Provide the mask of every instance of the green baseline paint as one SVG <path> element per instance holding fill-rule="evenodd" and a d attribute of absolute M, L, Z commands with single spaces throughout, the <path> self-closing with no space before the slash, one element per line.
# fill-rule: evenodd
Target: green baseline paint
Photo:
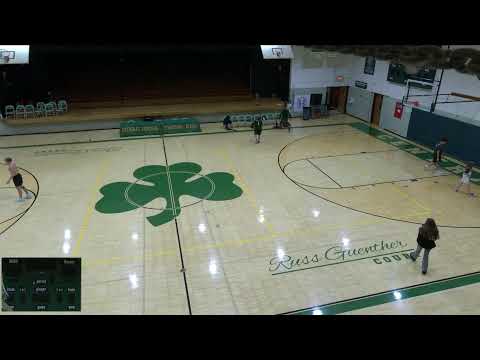
<path fill-rule="evenodd" d="M 313 310 L 321 310 L 323 315 L 332 315 L 344 313 L 366 308 L 394 302 L 425 295 L 465 286 L 476 284 L 480 282 L 480 272 L 473 273 L 435 281 L 428 283 L 416 285 L 408 287 L 391 290 L 376 294 L 344 301 L 319 306 L 287 313 L 293 315 L 313 315 Z M 402 299 L 396 300 L 394 293 L 398 292 L 402 295 Z"/>
<path fill-rule="evenodd" d="M 230 200 L 240 197 L 243 192 L 241 188 L 234 183 L 234 176 L 224 172 L 217 172 L 202 176 L 200 173 L 202 169 L 200 165 L 190 162 L 181 162 L 169 166 L 157 165 L 145 166 L 135 170 L 133 174 L 137 181 L 133 183 L 125 182 L 117 182 L 105 185 L 100 190 L 103 196 L 96 204 L 95 209 L 99 212 L 105 214 L 113 214 L 131 211 L 143 207 L 157 198 L 163 198 L 166 202 L 165 208 L 151 209 L 158 210 L 158 214 L 147 217 L 148 221 L 154 226 L 159 226 L 172 220 L 181 213 L 180 197 L 186 195 L 211 201 L 223 201 Z M 197 175 L 201 177 L 194 180 L 189 180 Z M 139 181 L 152 184 L 146 185 L 138 183 Z"/>
<path fill-rule="evenodd" d="M 412 155 L 422 160 L 426 161 L 432 159 L 433 155 L 433 151 L 424 149 L 416 146 L 405 140 L 400 139 L 394 136 L 372 127 L 366 124 L 358 122 L 356 123 L 348 124 L 352 127 L 362 132 L 370 135 L 383 142 L 407 152 Z M 457 176 L 461 176 L 463 172 L 464 166 L 449 159 L 443 159 L 441 163 L 443 169 Z M 480 173 L 477 171 L 473 171 L 471 182 L 480 185 Z"/>
<path fill-rule="evenodd" d="M 0 147 L 0 149 L 17 149 L 37 147 L 54 146 L 65 145 L 88 144 L 103 143 L 107 142 L 128 141 L 134 141 L 152 139 L 168 138 L 173 137 L 196 136 L 209 135 L 228 134 L 232 134 L 246 132 L 252 132 L 252 130 L 250 129 L 239 130 L 235 129 L 234 131 L 222 131 L 210 132 L 190 133 L 170 134 L 155 136 L 129 137 L 120 138 L 114 139 L 98 140 L 88 141 L 70 142 L 50 143 L 44 144 L 22 145 L 13 146 L 5 147 Z M 349 125 L 352 123 L 335 123 L 333 124 L 324 124 L 305 126 L 292 126 L 292 129 L 301 128 L 312 128 L 323 127 L 338 126 Z M 270 129 L 263 129 L 263 131 L 269 131 L 273 130 L 282 131 L 277 129 L 272 128 Z"/>

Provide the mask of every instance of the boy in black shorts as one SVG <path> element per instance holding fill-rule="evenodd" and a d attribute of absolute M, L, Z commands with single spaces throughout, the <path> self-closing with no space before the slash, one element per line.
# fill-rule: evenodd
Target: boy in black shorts
<path fill-rule="evenodd" d="M 443 153 L 444 146 L 448 143 L 448 139 L 444 137 L 440 141 L 440 142 L 435 145 L 433 154 L 432 165 L 437 169 L 439 168 Z M 426 167 L 427 167 L 431 166 L 427 164 Z"/>
<path fill-rule="evenodd" d="M 23 180 L 22 176 L 18 171 L 16 164 L 16 163 L 12 158 L 6 157 L 4 165 L 8 165 L 8 171 L 9 169 L 10 176 L 7 182 L 8 185 L 12 179 L 14 184 L 17 190 L 19 197 L 17 201 L 20 202 L 24 201 L 23 197 L 22 196 L 22 191 L 25 192 L 25 199 L 31 199 L 32 197 L 31 193 L 23 186 Z"/>
<path fill-rule="evenodd" d="M 263 122 L 261 118 L 257 118 L 252 122 L 251 127 L 253 128 L 255 137 L 255 140 L 257 144 L 260 143 L 260 137 L 262 132 L 263 126 Z"/>
<path fill-rule="evenodd" d="M 291 117 L 290 113 L 286 105 L 285 107 L 280 114 L 280 128 L 284 128 L 287 127 L 289 132 L 291 131 L 291 125 L 289 121 L 288 122 L 289 117 Z"/>

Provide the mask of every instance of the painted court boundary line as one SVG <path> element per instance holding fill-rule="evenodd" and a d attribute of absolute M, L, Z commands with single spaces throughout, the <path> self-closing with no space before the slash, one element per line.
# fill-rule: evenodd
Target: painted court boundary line
<path fill-rule="evenodd" d="M 332 315 L 344 313 L 366 308 L 399 301 L 439 292 L 451 289 L 480 283 L 480 271 L 477 272 L 461 275 L 410 286 L 391 290 L 378 293 L 340 301 L 279 314 L 280 315 L 313 315 L 314 310 L 320 310 L 322 315 Z"/>
<path fill-rule="evenodd" d="M 404 140 L 397 140 L 393 135 L 387 135 L 383 132 L 368 125 L 358 122 L 356 123 L 346 124 L 357 130 L 373 137 L 378 140 L 395 147 L 419 159 L 424 161 L 431 157 L 432 151 L 427 150 L 417 146 Z M 292 141 L 292 142 L 286 144 L 279 152 L 277 158 L 277 164 L 281 172 L 295 185 L 314 196 L 332 204 L 357 212 L 376 217 L 394 221 L 419 225 L 423 223 L 408 220 L 398 219 L 354 208 L 332 200 L 326 197 L 311 191 L 308 187 L 313 188 L 311 186 L 300 183 L 289 176 L 285 171 L 287 164 L 282 167 L 280 159 L 283 152 L 290 146 L 295 143 L 303 140 L 308 137 L 314 135 L 310 135 Z M 449 167 L 443 169 L 455 176 L 459 176 L 463 171 L 463 166 L 448 159 L 443 161 L 442 160 L 444 167 L 446 163 L 451 163 Z M 439 228 L 472 229 L 480 229 L 480 226 L 467 226 L 445 225 L 438 225 Z M 451 168 L 455 168 L 458 172 L 458 173 L 449 169 Z M 414 149 L 417 149 L 421 151 L 421 155 Z M 327 188 L 332 189 L 339 190 L 338 188 Z M 473 184 L 477 182 L 472 179 Z M 392 139 L 391 141 L 386 139 Z"/>
<path fill-rule="evenodd" d="M 305 160 L 312 165 L 315 168 L 319 171 L 326 176 L 338 186 L 338 188 L 342 188 L 342 185 L 341 185 L 330 176 L 328 174 L 315 164 L 309 159 Z"/>
<path fill-rule="evenodd" d="M 23 167 L 19 167 L 17 168 L 29 174 L 34 180 L 37 186 L 37 191 L 36 193 L 29 189 L 26 189 L 30 191 L 34 194 L 34 198 L 33 200 L 30 204 L 27 209 L 20 213 L 6 220 L 1 221 L 0 224 L 2 224 L 12 220 L 15 220 L 5 228 L 4 229 L 0 231 L 0 236 L 4 234 L 5 233 L 17 223 L 32 209 L 34 205 L 37 200 L 40 193 L 40 186 L 39 181 L 35 175 L 26 169 L 22 168 Z"/>
<path fill-rule="evenodd" d="M 173 212 L 176 231 L 178 245 L 180 258 L 182 267 L 181 270 L 183 276 L 184 284 L 189 315 L 192 315 L 192 310 L 187 279 L 186 274 L 186 269 L 185 267 L 181 242 L 176 213 L 176 208 L 175 201 L 172 184 L 169 171 L 169 167 L 165 141 L 164 137 L 162 135 L 162 141 L 164 154 L 166 165 L 166 169 L 169 188 L 172 205 L 172 212 Z"/>
<path fill-rule="evenodd" d="M 152 136 L 132 137 L 115 139 L 95 140 L 90 141 L 68 142 L 51 143 L 43 144 L 23 145 L 0 147 L 0 149 L 4 150 L 11 149 L 17 149 L 37 147 L 56 146 L 65 145 L 88 144 L 103 143 L 107 142 L 130 141 L 135 141 L 153 139 L 157 139 L 174 137 L 195 136 L 207 135 L 222 134 L 231 134 L 247 132 L 252 132 L 252 129 L 243 129 L 245 130 L 225 131 L 203 132 L 197 133 L 193 133 L 175 134 L 163 136 L 164 135 Z M 333 123 L 331 124 L 323 124 L 307 126 L 292 126 L 292 129 L 299 128 L 312 128 L 323 127 L 336 126 L 349 125 L 352 123 Z M 280 130 L 273 128 L 269 129 L 263 128 L 264 131 Z"/>
<path fill-rule="evenodd" d="M 412 140 L 395 133 L 394 132 L 387 129 L 379 128 L 372 128 L 383 132 L 387 135 L 394 137 L 400 141 L 404 141 L 425 150 L 429 151 L 433 158 L 433 150 L 428 145 L 418 142 L 418 143 Z M 456 163 L 460 164 L 464 164 L 464 160 L 461 159 L 457 157 L 446 152 L 444 152 L 444 154 L 443 158 L 449 159 Z M 477 167 L 475 164 L 473 168 L 474 172 Z"/>
<path fill-rule="evenodd" d="M 301 161 L 306 161 L 308 162 L 323 174 L 338 185 L 338 187 L 322 187 L 303 183 L 295 179 L 293 179 L 297 184 L 311 188 L 325 190 L 333 190 L 354 189 L 364 187 L 386 184 L 393 184 L 405 182 L 409 182 L 427 179 L 433 179 L 448 176 L 452 176 L 452 173 L 436 175 L 404 179 L 391 180 L 373 183 L 361 184 L 345 186 L 341 185 L 337 182 L 324 171 L 320 168 L 312 163 L 310 160 L 315 158 L 311 158 L 309 159 L 300 159 L 292 161 L 286 164 L 283 168 L 285 170 L 290 164 Z M 358 153 L 360 156 L 366 153 Z M 401 151 L 400 149 L 393 151 Z M 338 157 L 343 156 L 342 154 Z M 333 156 L 329 157 L 332 158 Z"/>
<path fill-rule="evenodd" d="M 418 144 L 407 139 L 400 138 L 386 132 L 363 123 L 358 122 L 349 124 L 348 125 L 385 143 L 395 147 L 408 153 L 418 159 L 426 161 L 432 159 L 433 154 L 433 150 L 423 145 Z M 446 171 L 456 176 L 462 176 L 464 166 L 461 161 L 445 157 L 441 163 L 441 168 Z M 472 176 L 471 182 L 477 185 L 480 185 L 480 173 L 474 169 Z"/>

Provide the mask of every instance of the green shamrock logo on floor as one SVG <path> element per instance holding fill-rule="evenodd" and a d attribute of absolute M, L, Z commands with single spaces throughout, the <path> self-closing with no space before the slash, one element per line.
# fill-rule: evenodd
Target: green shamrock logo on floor
<path fill-rule="evenodd" d="M 180 214 L 182 207 L 194 205 L 204 200 L 215 201 L 222 201 L 234 199 L 242 195 L 242 189 L 234 183 L 234 176 L 224 172 L 217 172 L 206 175 L 201 174 L 202 166 L 191 162 L 182 162 L 167 167 L 160 165 L 145 166 L 135 170 L 133 174 L 137 181 L 133 182 L 118 182 L 107 184 L 100 189 L 103 198 L 98 201 L 95 208 L 98 212 L 106 214 L 123 213 L 141 208 L 158 211 L 158 214 L 146 218 L 154 226 L 159 226 L 172 220 Z M 180 198 L 183 194 L 199 199 L 188 204 L 180 205 Z M 166 205 L 154 207 L 146 205 L 158 198 L 166 200 Z"/>

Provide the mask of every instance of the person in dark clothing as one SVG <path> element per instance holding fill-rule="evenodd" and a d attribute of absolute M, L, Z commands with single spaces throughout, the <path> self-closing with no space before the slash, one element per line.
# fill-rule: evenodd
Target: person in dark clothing
<path fill-rule="evenodd" d="M 258 117 L 252 122 L 251 127 L 253 128 L 256 142 L 257 144 L 260 143 L 260 137 L 262 132 L 263 126 L 263 122 L 261 118 Z"/>
<path fill-rule="evenodd" d="M 228 115 L 224 118 L 223 122 L 224 128 L 227 130 L 233 130 L 232 125 L 232 121 L 230 115 Z"/>
<path fill-rule="evenodd" d="M 291 130 L 291 125 L 289 121 L 288 122 L 289 117 L 291 117 L 290 113 L 287 107 L 285 107 L 280 114 L 280 128 L 288 128 L 289 133 Z"/>
<path fill-rule="evenodd" d="M 417 248 L 414 252 L 410 253 L 410 258 L 415 262 L 418 257 L 423 249 L 424 253 L 422 261 L 422 274 L 427 274 L 429 254 L 432 249 L 436 247 L 435 241 L 439 239 L 439 233 L 438 229 L 434 220 L 429 217 L 426 221 L 419 229 L 417 240 Z"/>
<path fill-rule="evenodd" d="M 440 141 L 440 142 L 435 145 L 433 155 L 432 164 L 434 167 L 438 169 L 440 167 L 440 163 L 442 158 L 444 148 L 448 142 L 448 139 L 444 137 Z M 428 164 L 427 167 L 429 166 Z"/>

